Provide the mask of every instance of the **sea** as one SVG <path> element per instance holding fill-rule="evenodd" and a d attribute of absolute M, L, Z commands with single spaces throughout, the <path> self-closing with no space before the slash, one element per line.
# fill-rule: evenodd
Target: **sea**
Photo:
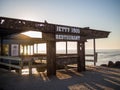
<path fill-rule="evenodd" d="M 99 49 L 95 51 L 99 54 L 98 55 L 97 61 L 96 65 L 99 66 L 102 64 L 108 64 L 109 61 L 111 61 L 115 63 L 116 61 L 120 61 L 120 49 Z M 92 54 L 93 52 L 93 50 L 89 50 L 91 49 L 87 50 L 89 49 L 85 50 L 85 53 L 88 54 Z M 87 65 L 92 65 L 93 63 L 94 62 L 89 63 L 91 62 L 86 62 Z"/>

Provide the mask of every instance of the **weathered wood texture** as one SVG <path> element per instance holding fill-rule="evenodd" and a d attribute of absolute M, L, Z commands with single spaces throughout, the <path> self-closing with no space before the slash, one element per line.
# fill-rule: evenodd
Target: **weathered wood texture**
<path fill-rule="evenodd" d="M 81 33 L 79 33 L 85 37 L 87 38 L 85 39 L 89 39 L 100 38 L 107 38 L 110 32 L 106 31 L 93 29 L 87 28 L 82 28 Z"/>
<path fill-rule="evenodd" d="M 8 18 L 4 17 L 0 17 L 0 28 L 1 30 L 0 34 L 1 36 L 14 34 L 24 32 L 30 30 L 35 31 L 48 32 L 46 33 L 51 32 L 55 31 L 54 30 L 54 27 L 56 26 L 49 24 L 48 24 L 45 22 L 38 22 L 25 20 L 19 19 Z"/>
<path fill-rule="evenodd" d="M 104 38 L 108 37 L 108 36 L 110 32 L 106 31 L 96 30 L 88 28 L 83 28 L 70 26 L 54 24 L 51 24 L 47 22 L 38 22 L 25 20 L 19 19 L 8 18 L 4 17 L 0 17 L 0 30 L 1 48 L 1 56 L 2 54 L 2 47 L 3 43 L 10 43 L 8 44 L 14 43 L 14 40 L 16 40 L 15 42 L 18 44 L 27 44 L 25 45 L 31 44 L 43 42 L 47 43 L 47 74 L 48 76 L 55 75 L 56 73 L 56 63 L 60 62 L 60 63 L 64 64 L 65 63 L 73 63 L 77 61 L 77 68 L 79 72 L 81 71 L 85 71 L 85 44 L 84 44 L 87 39 Z M 74 41 L 78 42 L 77 47 L 77 57 L 73 57 L 69 58 L 70 57 L 65 58 L 65 57 L 60 58 L 56 58 L 56 42 L 59 41 Z M 14 36 L 13 38 L 13 34 L 20 34 L 22 32 L 29 31 L 31 30 L 32 31 L 37 31 L 42 32 L 42 39 L 36 39 L 25 37 L 27 36 L 22 37 L 19 35 L 19 38 L 18 36 Z M 6 38 L 6 41 L 2 40 Z M 31 70 L 31 64 L 29 64 Z M 63 60 L 67 60 L 65 61 L 63 63 Z M 21 40 L 22 41 L 17 41 L 17 40 Z M 11 41 L 8 40 L 12 39 L 11 40 Z M 57 62 L 55 61 L 58 60 Z M 67 54 L 67 51 L 66 52 Z"/>
<path fill-rule="evenodd" d="M 94 66 L 96 66 L 96 46 L 95 37 L 93 40 L 93 44 L 94 56 Z"/>
<path fill-rule="evenodd" d="M 77 46 L 78 54 L 77 68 L 78 72 L 85 71 L 85 49 L 84 42 L 78 42 Z"/>
<path fill-rule="evenodd" d="M 77 55 L 73 55 L 69 56 L 65 55 L 67 56 L 60 56 L 56 58 L 56 64 L 59 65 L 64 65 L 73 64 L 77 64 L 77 59 L 78 59 Z"/>
<path fill-rule="evenodd" d="M 56 75 L 56 43 L 53 41 L 48 41 L 47 44 L 47 74 L 48 76 L 55 75 Z"/>
<path fill-rule="evenodd" d="M 72 26 L 61 25 L 46 23 L 48 22 L 38 22 L 25 20 L 19 19 L 8 18 L 4 17 L 0 17 L 0 36 L 5 36 L 9 35 L 23 32 L 31 30 L 34 31 L 38 31 L 46 33 L 54 33 L 61 34 L 61 32 L 57 33 L 58 32 L 54 32 L 56 31 L 56 27 L 59 26 L 68 27 L 72 28 Z M 107 31 L 97 30 L 87 28 L 73 27 L 74 28 L 79 28 L 80 30 L 80 34 L 77 35 L 83 36 L 87 39 L 100 38 L 104 38 L 108 37 L 108 36 L 110 32 Z M 71 34 L 75 35 L 78 33 L 68 33 L 68 34 L 72 35 Z"/>

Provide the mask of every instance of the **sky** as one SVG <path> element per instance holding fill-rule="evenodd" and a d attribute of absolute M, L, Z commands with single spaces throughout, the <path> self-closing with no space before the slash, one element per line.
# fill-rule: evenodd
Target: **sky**
<path fill-rule="evenodd" d="M 97 39 L 96 42 L 96 47 L 99 49 L 120 49 L 120 7 L 120 0 L 0 0 L 0 16 L 23 19 L 37 21 L 44 22 L 44 20 L 47 20 L 48 23 L 52 23 L 59 24 L 74 26 L 81 27 L 89 27 L 92 29 L 96 29 L 100 30 L 109 31 L 111 32 L 108 38 L 102 39 Z M 92 44 L 92 40 L 88 40 L 90 41 L 86 42 L 86 48 L 88 48 L 89 49 L 93 47 Z"/>

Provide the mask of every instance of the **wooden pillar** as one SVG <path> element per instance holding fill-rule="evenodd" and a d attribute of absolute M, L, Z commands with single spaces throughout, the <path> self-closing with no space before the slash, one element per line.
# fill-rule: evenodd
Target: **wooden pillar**
<path fill-rule="evenodd" d="M 82 61 L 81 62 L 82 66 L 81 64 L 82 68 L 82 72 L 83 71 L 87 70 L 85 68 L 85 42 L 82 42 L 82 46 L 81 46 L 82 48 L 81 52 L 82 50 L 82 60 L 81 58 Z"/>
<path fill-rule="evenodd" d="M 77 42 L 77 52 L 78 56 L 77 63 L 77 71 L 80 72 L 81 72 L 81 65 L 80 52 L 80 42 Z"/>
<path fill-rule="evenodd" d="M 21 68 L 19 70 L 19 74 L 22 75 L 22 71 L 23 65 L 23 58 L 21 56 L 21 61 L 19 61 L 19 65 Z"/>
<path fill-rule="evenodd" d="M 94 66 L 96 66 L 96 45 L 95 38 L 93 39 L 93 43 L 94 55 Z"/>
<path fill-rule="evenodd" d="M 28 63 L 29 63 L 29 75 L 32 75 L 32 63 L 33 59 L 30 59 Z"/>
<path fill-rule="evenodd" d="M 47 44 L 47 75 L 49 76 L 56 75 L 56 42 L 54 41 L 48 41 Z"/>
<path fill-rule="evenodd" d="M 85 71 L 85 46 L 84 42 L 78 42 L 77 46 L 78 56 L 77 68 L 78 72 Z"/>
<path fill-rule="evenodd" d="M 11 60 L 9 60 L 9 65 L 11 65 Z M 11 66 L 9 66 L 9 71 L 11 71 Z"/>

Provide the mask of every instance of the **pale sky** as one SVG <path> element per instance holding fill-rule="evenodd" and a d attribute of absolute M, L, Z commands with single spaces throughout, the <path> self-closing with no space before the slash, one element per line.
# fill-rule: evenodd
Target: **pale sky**
<path fill-rule="evenodd" d="M 109 31 L 111 32 L 109 36 L 109 38 L 96 40 L 97 43 L 96 46 L 99 49 L 120 49 L 120 7 L 120 0 L 0 0 L 0 16 L 15 18 L 24 19 L 30 20 L 44 22 L 42 21 L 47 20 L 48 23 L 52 23 L 59 24 L 75 26 L 80 27 L 89 27 L 93 29 L 95 29 Z M 86 43 L 86 48 L 91 48 L 91 41 L 89 41 L 87 45 Z"/>

